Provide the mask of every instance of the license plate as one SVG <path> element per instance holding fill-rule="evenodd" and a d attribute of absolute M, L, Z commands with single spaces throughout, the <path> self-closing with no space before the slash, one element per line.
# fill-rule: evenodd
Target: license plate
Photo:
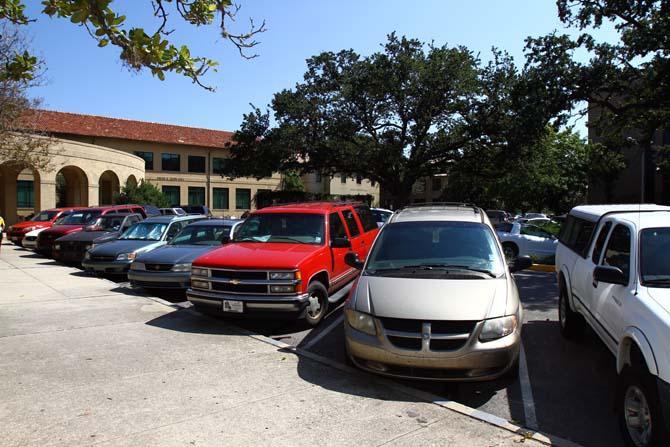
<path fill-rule="evenodd" d="M 223 309 L 223 312 L 244 313 L 244 309 L 243 302 L 239 301 L 223 300 L 222 311 Z"/>

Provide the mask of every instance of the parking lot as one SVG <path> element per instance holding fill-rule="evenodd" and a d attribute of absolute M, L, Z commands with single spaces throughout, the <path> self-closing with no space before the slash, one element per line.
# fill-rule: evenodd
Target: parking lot
<path fill-rule="evenodd" d="M 614 413 L 612 400 L 615 378 L 613 357 L 593 334 L 588 334 L 578 343 L 564 341 L 559 332 L 556 306 L 557 294 L 553 273 L 523 272 L 515 275 L 525 308 L 523 337 L 525 354 L 518 380 L 503 379 L 492 382 L 472 383 L 445 383 L 405 381 L 396 382 L 500 417 L 519 425 L 570 440 L 585 446 L 620 446 L 621 441 Z M 341 305 L 333 309 L 317 328 L 311 329 L 301 321 L 280 321 L 220 320 L 221 327 L 227 327 L 231 324 L 341 364 L 345 363 L 343 341 L 342 312 Z M 42 268 L 62 268 L 58 263 L 17 248 L 5 246 L 4 250 L 17 250 L 21 259 L 35 262 Z M 168 326 L 173 330 L 184 332 L 195 331 L 190 327 L 173 327 L 186 324 L 192 325 L 198 314 L 184 319 L 163 319 L 157 326 Z M 124 278 L 110 277 L 116 284 L 113 290 L 129 296 L 140 295 L 153 296 L 146 291 L 131 289 Z M 172 292 L 153 295 L 178 305 L 178 312 L 191 312 L 182 294 Z M 313 380 L 311 366 L 300 360 L 297 366 L 299 375 L 309 382 Z M 87 273 L 74 271 L 70 275 L 85 277 Z"/>
<path fill-rule="evenodd" d="M 491 382 L 467 383 L 445 383 L 406 381 L 398 382 L 503 418 L 523 426 L 571 440 L 585 446 L 622 446 L 617 422 L 613 409 L 613 393 L 616 377 L 613 357 L 593 333 L 588 333 L 579 343 L 567 341 L 560 335 L 557 318 L 557 292 L 554 274 L 529 271 L 515 274 L 525 310 L 523 335 L 525 358 L 518 380 L 502 379 Z M 245 329 L 343 364 L 345 360 L 342 307 L 340 303 L 314 330 L 301 321 L 243 320 L 237 319 L 228 321 Z M 159 292 L 156 296 L 187 306 L 182 294 Z M 130 289 L 124 279 L 111 277 L 130 293 L 146 293 Z"/>

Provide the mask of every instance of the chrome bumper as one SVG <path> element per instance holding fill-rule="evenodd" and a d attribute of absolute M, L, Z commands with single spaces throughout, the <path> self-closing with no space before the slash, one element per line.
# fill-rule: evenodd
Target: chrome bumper
<path fill-rule="evenodd" d="M 196 306 L 205 306 L 211 310 L 217 310 L 224 314 L 223 310 L 223 300 L 240 301 L 244 303 L 244 313 L 225 313 L 225 315 L 237 315 L 242 316 L 247 313 L 280 312 L 295 313 L 299 313 L 303 312 L 308 302 L 308 294 L 290 295 L 252 295 L 236 294 L 216 293 L 192 289 L 188 289 L 186 298 Z"/>

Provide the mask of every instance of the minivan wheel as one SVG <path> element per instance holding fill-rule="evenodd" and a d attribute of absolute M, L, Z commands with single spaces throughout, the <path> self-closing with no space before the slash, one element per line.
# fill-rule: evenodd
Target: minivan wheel
<path fill-rule="evenodd" d="M 566 287 L 562 283 L 559 289 L 559 321 L 562 335 L 568 339 L 574 339 L 580 336 L 583 332 L 583 327 L 584 323 L 580 315 L 573 311 L 570 307 Z"/>
<path fill-rule="evenodd" d="M 668 431 L 663 422 L 657 393 L 653 377 L 637 368 L 627 366 L 620 377 L 621 384 L 617 398 L 619 406 L 619 420 L 624 441 L 626 446 L 635 447 L 649 447 L 666 446 L 668 441 Z"/>
<path fill-rule="evenodd" d="M 516 244 L 508 242 L 502 244 L 503 251 L 506 261 L 510 262 L 511 261 L 517 258 L 519 253 L 519 250 Z"/>
<path fill-rule="evenodd" d="M 321 282 L 315 281 L 310 284 L 307 292 L 308 294 L 308 300 L 305 315 L 306 322 L 311 326 L 316 326 L 326 314 L 328 309 L 328 292 L 325 286 Z"/>

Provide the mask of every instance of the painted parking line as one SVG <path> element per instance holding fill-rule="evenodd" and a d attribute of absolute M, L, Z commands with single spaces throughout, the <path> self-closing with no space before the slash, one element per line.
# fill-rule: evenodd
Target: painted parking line
<path fill-rule="evenodd" d="M 342 313 L 337 317 L 327 326 L 322 330 L 315 336 L 308 341 L 308 342 L 301 346 L 301 348 L 306 350 L 309 349 L 317 343 L 326 335 L 342 323 L 344 318 L 344 314 Z"/>
<path fill-rule="evenodd" d="M 524 411 L 525 419 L 525 426 L 530 429 L 537 431 L 538 429 L 538 425 L 531 385 L 528 370 L 524 346 L 521 342 L 519 357 L 519 380 Z"/>

